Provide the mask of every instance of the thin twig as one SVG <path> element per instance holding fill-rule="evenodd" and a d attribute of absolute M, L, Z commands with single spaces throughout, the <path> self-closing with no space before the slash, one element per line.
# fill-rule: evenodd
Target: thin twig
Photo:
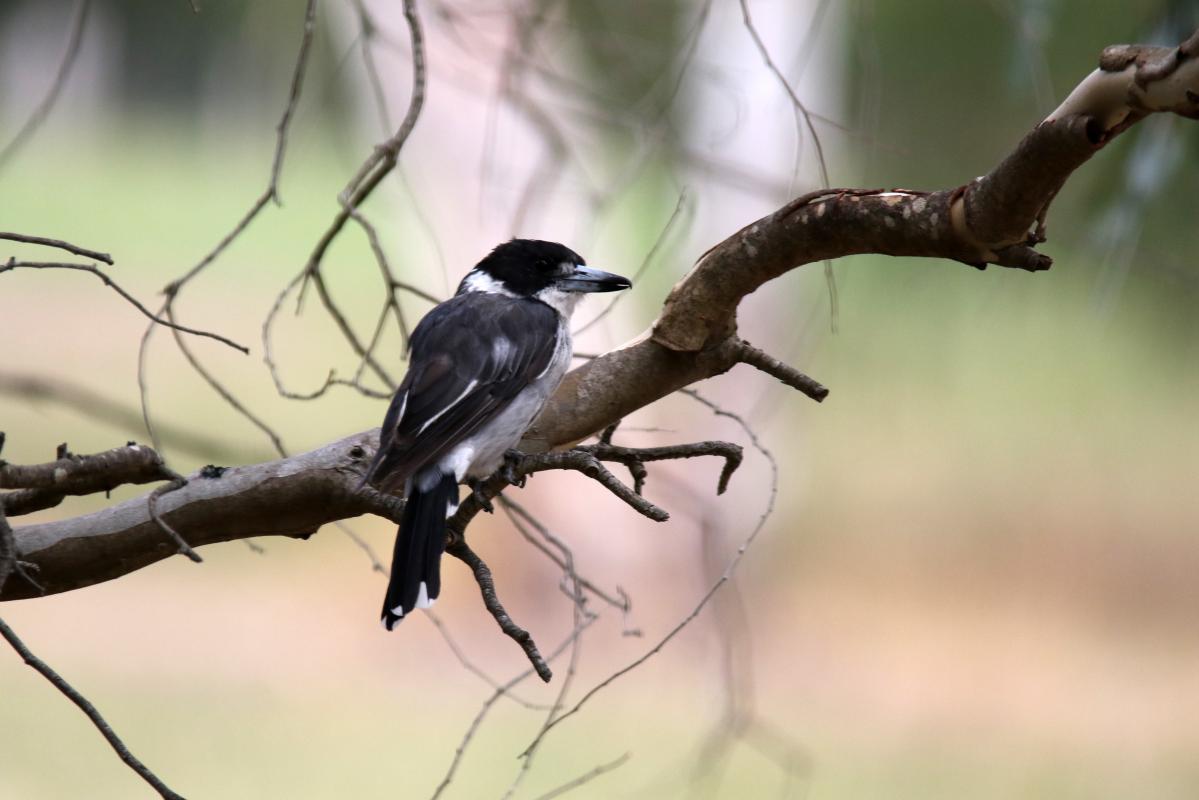
<path fill-rule="evenodd" d="M 162 518 L 157 509 L 157 504 L 160 497 L 170 492 L 183 488 L 187 483 L 186 478 L 170 471 L 165 465 L 161 468 L 167 473 L 173 476 L 171 482 L 157 488 L 149 494 L 147 503 L 149 515 L 162 530 L 174 541 L 178 548 L 178 552 L 186 556 L 195 563 L 201 563 L 203 560 L 173 527 Z"/>
<path fill-rule="evenodd" d="M 399 154 L 419 119 L 424 103 L 427 83 L 424 36 L 415 0 L 403 0 L 403 11 L 410 33 L 413 64 L 413 87 L 408 108 L 399 128 L 393 136 L 375 148 L 348 183 L 342 193 L 342 208 L 317 243 L 302 272 L 305 283 L 319 276 L 320 265 L 329 246 L 351 216 L 349 209 L 358 209 L 397 163 Z"/>
<path fill-rule="evenodd" d="M 451 634 L 448 627 L 440 617 L 430 609 L 426 609 L 424 616 L 433 624 L 455 657 L 464 668 L 481 679 L 491 687 L 518 704 L 530 710 L 546 710 L 550 708 L 549 704 L 538 703 L 527 700 L 515 694 L 469 659 L 461 647 Z"/>
<path fill-rule="evenodd" d="M 298 283 L 297 308 L 301 306 L 309 282 L 315 287 L 322 304 L 353 351 L 365 360 L 377 377 L 391 388 L 396 384 L 382 366 L 373 358 L 354 332 L 346 317 L 332 299 L 320 270 L 324 256 L 346 222 L 397 164 L 399 154 L 419 119 L 424 104 L 426 88 L 426 70 L 424 36 L 415 0 L 403 0 L 403 12 L 409 28 L 413 63 L 413 88 L 407 112 L 396 133 L 373 150 L 340 194 L 341 209 L 315 246 L 300 274 L 280 294 L 281 299 Z M 263 323 L 263 338 L 269 341 L 272 325 L 282 303 L 277 301 Z"/>
<path fill-rule="evenodd" d="M 498 498 L 501 506 L 520 534 L 536 549 L 552 561 L 559 569 L 566 570 L 567 566 L 565 560 L 532 535 L 526 526 L 531 526 L 546 540 L 553 538 L 549 530 L 522 505 L 508 497 L 502 495 Z M 604 602 L 623 613 L 627 613 L 632 606 L 627 594 L 615 597 L 580 575 L 578 578 L 581 586 Z"/>
<path fill-rule="evenodd" d="M 446 552 L 463 561 L 473 572 L 485 605 L 504 633 L 518 643 L 541 679 L 548 683 L 552 677 L 552 672 L 542 656 L 530 634 L 513 621 L 499 600 L 495 588 L 493 576 L 488 566 L 460 537 L 446 546 Z"/>
<path fill-rule="evenodd" d="M 452 534 L 461 535 L 469 523 L 485 506 L 485 502 L 497 497 L 510 483 L 509 478 L 523 478 L 538 472 L 556 469 L 568 469 L 577 471 L 597 481 L 624 502 L 646 517 L 660 522 L 669 519 L 669 514 L 625 485 L 610 472 L 599 459 L 586 448 L 577 448 L 566 451 L 531 454 L 523 454 L 515 465 L 512 476 L 506 470 L 501 470 L 483 482 L 462 501 L 457 512 L 446 523 Z"/>
<path fill-rule="evenodd" d="M 213 262 L 238 238 L 269 202 L 280 203 L 279 186 L 291 122 L 300 98 L 308 64 L 311 45 L 314 36 L 317 0 L 308 0 L 303 23 L 301 41 L 291 79 L 287 101 L 279 121 L 276 125 L 276 140 L 267 187 L 255 200 L 230 231 L 186 273 L 168 285 L 164 291 L 173 299 L 182 287 L 194 278 Z"/>
<path fill-rule="evenodd" d="M 587 783 L 604 774 L 620 767 L 631 758 L 631 753 L 627 752 L 616 759 L 597 766 L 588 772 L 551 790 L 539 796 L 536 800 L 550 800 L 561 796 Z"/>
<path fill-rule="evenodd" d="M 104 272 L 94 265 L 52 262 L 38 262 L 18 261 L 13 257 L 0 268 L 0 273 L 19 268 L 46 269 L 61 269 L 85 272 L 93 274 L 136 308 L 154 323 L 178 331 L 219 341 L 245 354 L 249 354 L 249 349 L 221 335 L 184 326 L 163 318 L 153 313 L 134 297 L 122 288 Z"/>
<path fill-rule="evenodd" d="M 467 748 L 493 706 L 503 696 L 510 693 L 513 688 L 534 674 L 535 670 L 531 666 L 498 688 L 485 700 L 461 739 L 445 775 L 429 800 L 438 800 L 453 779 Z M 582 633 L 576 629 L 558 645 L 546 661 L 553 662 Z"/>
<path fill-rule="evenodd" d="M 345 523 L 340 522 L 336 522 L 335 525 L 340 530 L 355 544 L 364 551 L 370 562 L 373 571 L 387 576 L 387 570 L 379 559 L 372 546 Z"/>
<path fill-rule="evenodd" d="M 317 0 L 308 0 L 304 21 L 300 48 L 293 73 L 285 109 L 276 127 L 276 147 L 271 169 L 269 187 L 272 197 L 277 205 L 282 205 L 278 189 L 281 176 L 290 125 L 301 95 L 310 49 L 314 36 Z"/>
<path fill-rule="evenodd" d="M 115 262 L 110 254 L 81 247 L 62 240 L 44 237 L 8 232 L 0 232 L 0 239 L 51 247 L 63 250 L 81 256 L 98 260 L 112 266 Z"/>
<path fill-rule="evenodd" d="M 577 634 L 572 642 L 567 671 L 552 706 L 547 713 L 541 728 L 542 733 L 555 721 L 564 705 L 566 696 L 574 681 L 580 657 L 582 638 L 581 634 L 591 619 L 595 616 L 586 609 L 583 591 L 574 563 L 573 552 L 565 543 L 551 534 L 544 527 L 546 541 L 558 550 L 565 567 L 564 578 L 571 586 L 569 596 L 572 602 L 572 613 L 573 629 Z M 521 766 L 501 800 L 511 800 L 525 777 L 531 769 L 537 752 L 535 748 L 529 748 L 523 755 Z"/>
<path fill-rule="evenodd" d="M 0 152 L 0 170 L 31 137 L 36 130 L 46 119 L 56 103 L 77 59 L 88 14 L 91 4 L 90 0 L 79 0 L 76 9 L 66 48 L 61 60 L 54 80 L 49 90 L 13 138 Z"/>
<path fill-rule="evenodd" d="M 247 408 L 202 365 L 190 348 L 176 332 L 174 336 L 178 347 L 190 365 L 212 389 L 236 411 L 266 435 L 279 455 L 285 457 L 289 455 L 278 433 L 262 419 Z M 168 303 L 165 311 L 172 321 L 174 313 L 173 305 Z"/>
<path fill-rule="evenodd" d="M 768 502 L 754 527 L 739 547 L 722 574 L 705 593 L 689 613 L 650 649 L 632 662 L 597 684 L 580 698 L 573 707 L 544 729 L 530 744 L 522 754 L 532 751 L 546 734 L 563 721 L 576 714 L 591 698 L 618 679 L 635 669 L 660 651 L 701 613 L 719 589 L 731 579 L 742 558 L 764 527 L 774 508 L 778 490 L 778 468 L 776 460 L 745 420 L 735 413 L 727 411 L 704 397 L 694 390 L 684 388 L 681 392 L 710 408 L 716 415 L 728 417 L 740 425 L 755 447 L 767 460 L 771 468 L 771 484 Z"/>
<path fill-rule="evenodd" d="M 773 59 L 752 18 L 747 0 L 739 0 L 744 24 L 765 64 L 787 94 L 796 113 L 801 117 L 812 139 L 817 156 L 823 189 L 831 186 L 828 168 L 821 141 L 814 125 L 813 116 L 799 98 L 791 84 Z M 831 260 L 824 260 L 824 273 L 829 292 L 831 321 L 833 332 L 836 333 L 839 314 L 839 304 L 837 288 Z M 824 12 L 821 6 L 816 11 L 817 17 L 813 24 L 814 30 Z"/>
<path fill-rule="evenodd" d="M 686 191 L 680 192 L 674 209 L 638 268 L 630 281 L 635 285 L 653 262 L 670 233 L 685 207 Z M 619 301 L 630 293 L 621 292 L 607 304 L 603 310 L 573 333 L 576 336 L 588 330 L 610 314 Z"/>
<path fill-rule="evenodd" d="M 280 179 L 290 126 L 300 97 L 309 59 L 310 47 L 314 35 L 317 0 L 308 0 L 306 8 L 300 45 L 289 89 L 288 99 L 276 129 L 276 141 L 268 185 L 228 233 L 190 269 L 165 287 L 166 300 L 163 305 L 163 312 L 170 311 L 182 288 L 215 261 L 247 228 L 272 199 L 279 203 L 278 183 Z M 150 417 L 146 357 L 154 326 L 149 326 L 143 334 L 139 348 L 138 365 L 138 381 L 143 420 L 156 448 L 162 449 Z"/>
<path fill-rule="evenodd" d="M 0 618 L 0 634 L 22 658 L 24 662 L 44 677 L 57 689 L 85 713 L 116 753 L 121 760 L 157 791 L 164 800 L 183 800 L 183 798 L 172 790 L 147 767 L 133 755 L 92 703 L 64 679 L 44 661 L 35 656 L 8 625 Z"/>
<path fill-rule="evenodd" d="M 778 359 L 742 340 L 737 347 L 738 360 L 776 378 L 783 383 L 799 391 L 817 402 L 821 402 L 829 395 L 829 390 L 817 381 Z"/>
<path fill-rule="evenodd" d="M 581 446 L 576 449 L 590 453 L 603 461 L 615 461 L 626 465 L 634 476 L 635 482 L 634 490 L 640 494 L 645 478 L 644 462 L 715 456 L 725 458 L 725 464 L 718 479 L 717 494 L 723 494 L 727 489 L 729 479 L 741 464 L 743 452 L 740 446 L 728 442 L 712 441 L 644 448 L 624 447 L 601 441 L 595 444 Z"/>

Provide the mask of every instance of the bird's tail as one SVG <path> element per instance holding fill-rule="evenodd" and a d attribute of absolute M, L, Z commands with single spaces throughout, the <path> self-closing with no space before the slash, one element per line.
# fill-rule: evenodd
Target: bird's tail
<path fill-rule="evenodd" d="M 433 484 L 424 490 L 420 486 L 421 481 L 414 479 L 407 497 L 401 524 L 395 542 L 389 582 L 382 611 L 382 623 L 389 632 L 397 622 L 416 608 L 428 608 L 440 593 L 440 562 L 445 544 L 446 521 L 448 514 L 457 501 L 458 489 L 456 477 L 452 474 L 435 475 Z"/>

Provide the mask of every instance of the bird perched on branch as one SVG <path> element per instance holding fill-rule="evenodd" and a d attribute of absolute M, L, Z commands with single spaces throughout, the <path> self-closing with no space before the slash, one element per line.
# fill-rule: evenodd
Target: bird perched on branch
<path fill-rule="evenodd" d="M 563 378 L 573 354 L 569 320 L 582 294 L 631 288 L 629 279 L 587 267 L 581 256 L 562 245 L 546 241 L 515 239 L 497 247 L 464 277 L 454 297 L 436 306 L 418 323 L 410 338 L 409 368 L 389 407 L 382 426 L 379 448 L 364 480 L 385 493 L 403 492 L 406 502 L 395 544 L 389 582 L 382 611 L 383 626 L 389 630 L 415 608 L 428 608 L 440 592 L 439 564 L 445 545 L 445 521 L 457 508 L 459 482 L 485 478 L 498 469 Z"/>

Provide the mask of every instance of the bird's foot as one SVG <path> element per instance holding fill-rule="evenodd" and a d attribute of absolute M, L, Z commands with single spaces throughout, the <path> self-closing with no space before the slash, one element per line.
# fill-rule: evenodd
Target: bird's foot
<path fill-rule="evenodd" d="M 519 488 L 523 488 L 528 477 L 520 472 L 520 468 L 525 457 L 523 453 L 514 449 L 510 449 L 504 453 L 504 463 L 500 470 L 501 476 L 510 484 Z"/>
<path fill-rule="evenodd" d="M 484 491 L 485 479 L 469 479 L 467 482 L 471 489 L 471 494 L 482 509 L 488 513 L 494 513 L 494 506 Z"/>

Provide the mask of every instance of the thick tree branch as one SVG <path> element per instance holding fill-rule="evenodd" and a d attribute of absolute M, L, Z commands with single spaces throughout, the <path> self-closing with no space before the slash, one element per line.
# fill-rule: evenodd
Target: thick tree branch
<path fill-rule="evenodd" d="M 943 258 L 982 268 L 989 263 L 1033 271 L 1048 269 L 1052 260 L 1035 250 L 1046 207 L 1072 173 L 1116 136 L 1150 112 L 1169 112 L 1192 118 L 1199 114 L 1199 31 L 1177 49 L 1120 46 L 1106 50 L 1098 70 L 1079 85 L 1064 104 L 1033 130 L 989 174 L 958 187 L 933 191 L 825 189 L 799 197 L 714 246 L 672 290 L 652 328 L 629 345 L 592 360 L 570 373 L 528 434 L 522 449 L 547 448 L 581 440 L 627 414 L 688 384 L 725 372 L 740 360 L 735 315 L 742 299 L 765 283 L 805 264 L 862 253 Z"/>
<path fill-rule="evenodd" d="M 596 448 L 546 453 L 572 445 L 667 394 L 746 362 L 815 397 L 824 389 L 795 370 L 747 344 L 737 337 L 736 315 L 741 299 L 767 282 L 805 264 L 861 253 L 944 258 L 979 267 L 994 264 L 1036 271 L 1048 268 L 1050 260 L 1034 248 L 1042 241 L 1045 209 L 1071 174 L 1115 136 L 1149 113 L 1160 111 L 1199 118 L 1199 33 L 1178 48 L 1109 47 L 1098 69 L 988 174 L 961 186 L 935 191 L 832 189 L 803 195 L 713 247 L 670 292 L 654 325 L 635 342 L 589 361 L 568 375 L 520 447 L 533 454 L 520 465 L 524 475 L 542 468 L 580 468 L 646 514 L 664 519 L 665 513 L 611 476 Z M 373 431 L 355 435 L 295 458 L 230 469 L 218 477 L 194 476 L 186 486 L 162 495 L 158 503 L 162 518 L 192 546 L 258 535 L 308 536 L 324 523 L 372 512 L 394 518 L 395 508 L 356 488 L 375 441 Z M 19 528 L 15 533 L 18 554 L 41 567 L 40 577 L 49 592 L 65 591 L 121 575 L 171 555 L 172 547 L 149 516 L 144 498 L 83 517 Z M 419 107 L 416 96 L 406 124 L 359 172 L 346 199 L 355 208 L 390 169 Z M 448 527 L 459 535 L 471 517 L 508 484 L 501 475 L 487 482 L 481 497 L 468 496 Z M 30 587 L 10 581 L 1 598 L 30 597 Z M 300 278 L 317 274 L 322 244 Z M 330 235 L 351 215 L 344 208 Z"/>
<path fill-rule="evenodd" d="M 248 466 L 205 470 L 189 477 L 187 485 L 157 498 L 157 513 L 193 547 L 269 534 L 305 538 L 325 523 L 373 512 L 390 514 L 377 497 L 356 491 L 377 440 L 377 429 L 351 436 L 300 456 Z M 60 521 L 23 526 L 15 530 L 18 557 L 36 564 L 46 593 L 68 591 L 123 575 L 173 555 L 177 550 L 151 516 L 146 498 L 142 496 L 91 514 Z M 0 595 L 3 600 L 34 596 L 36 592 L 16 581 L 9 581 Z"/>

